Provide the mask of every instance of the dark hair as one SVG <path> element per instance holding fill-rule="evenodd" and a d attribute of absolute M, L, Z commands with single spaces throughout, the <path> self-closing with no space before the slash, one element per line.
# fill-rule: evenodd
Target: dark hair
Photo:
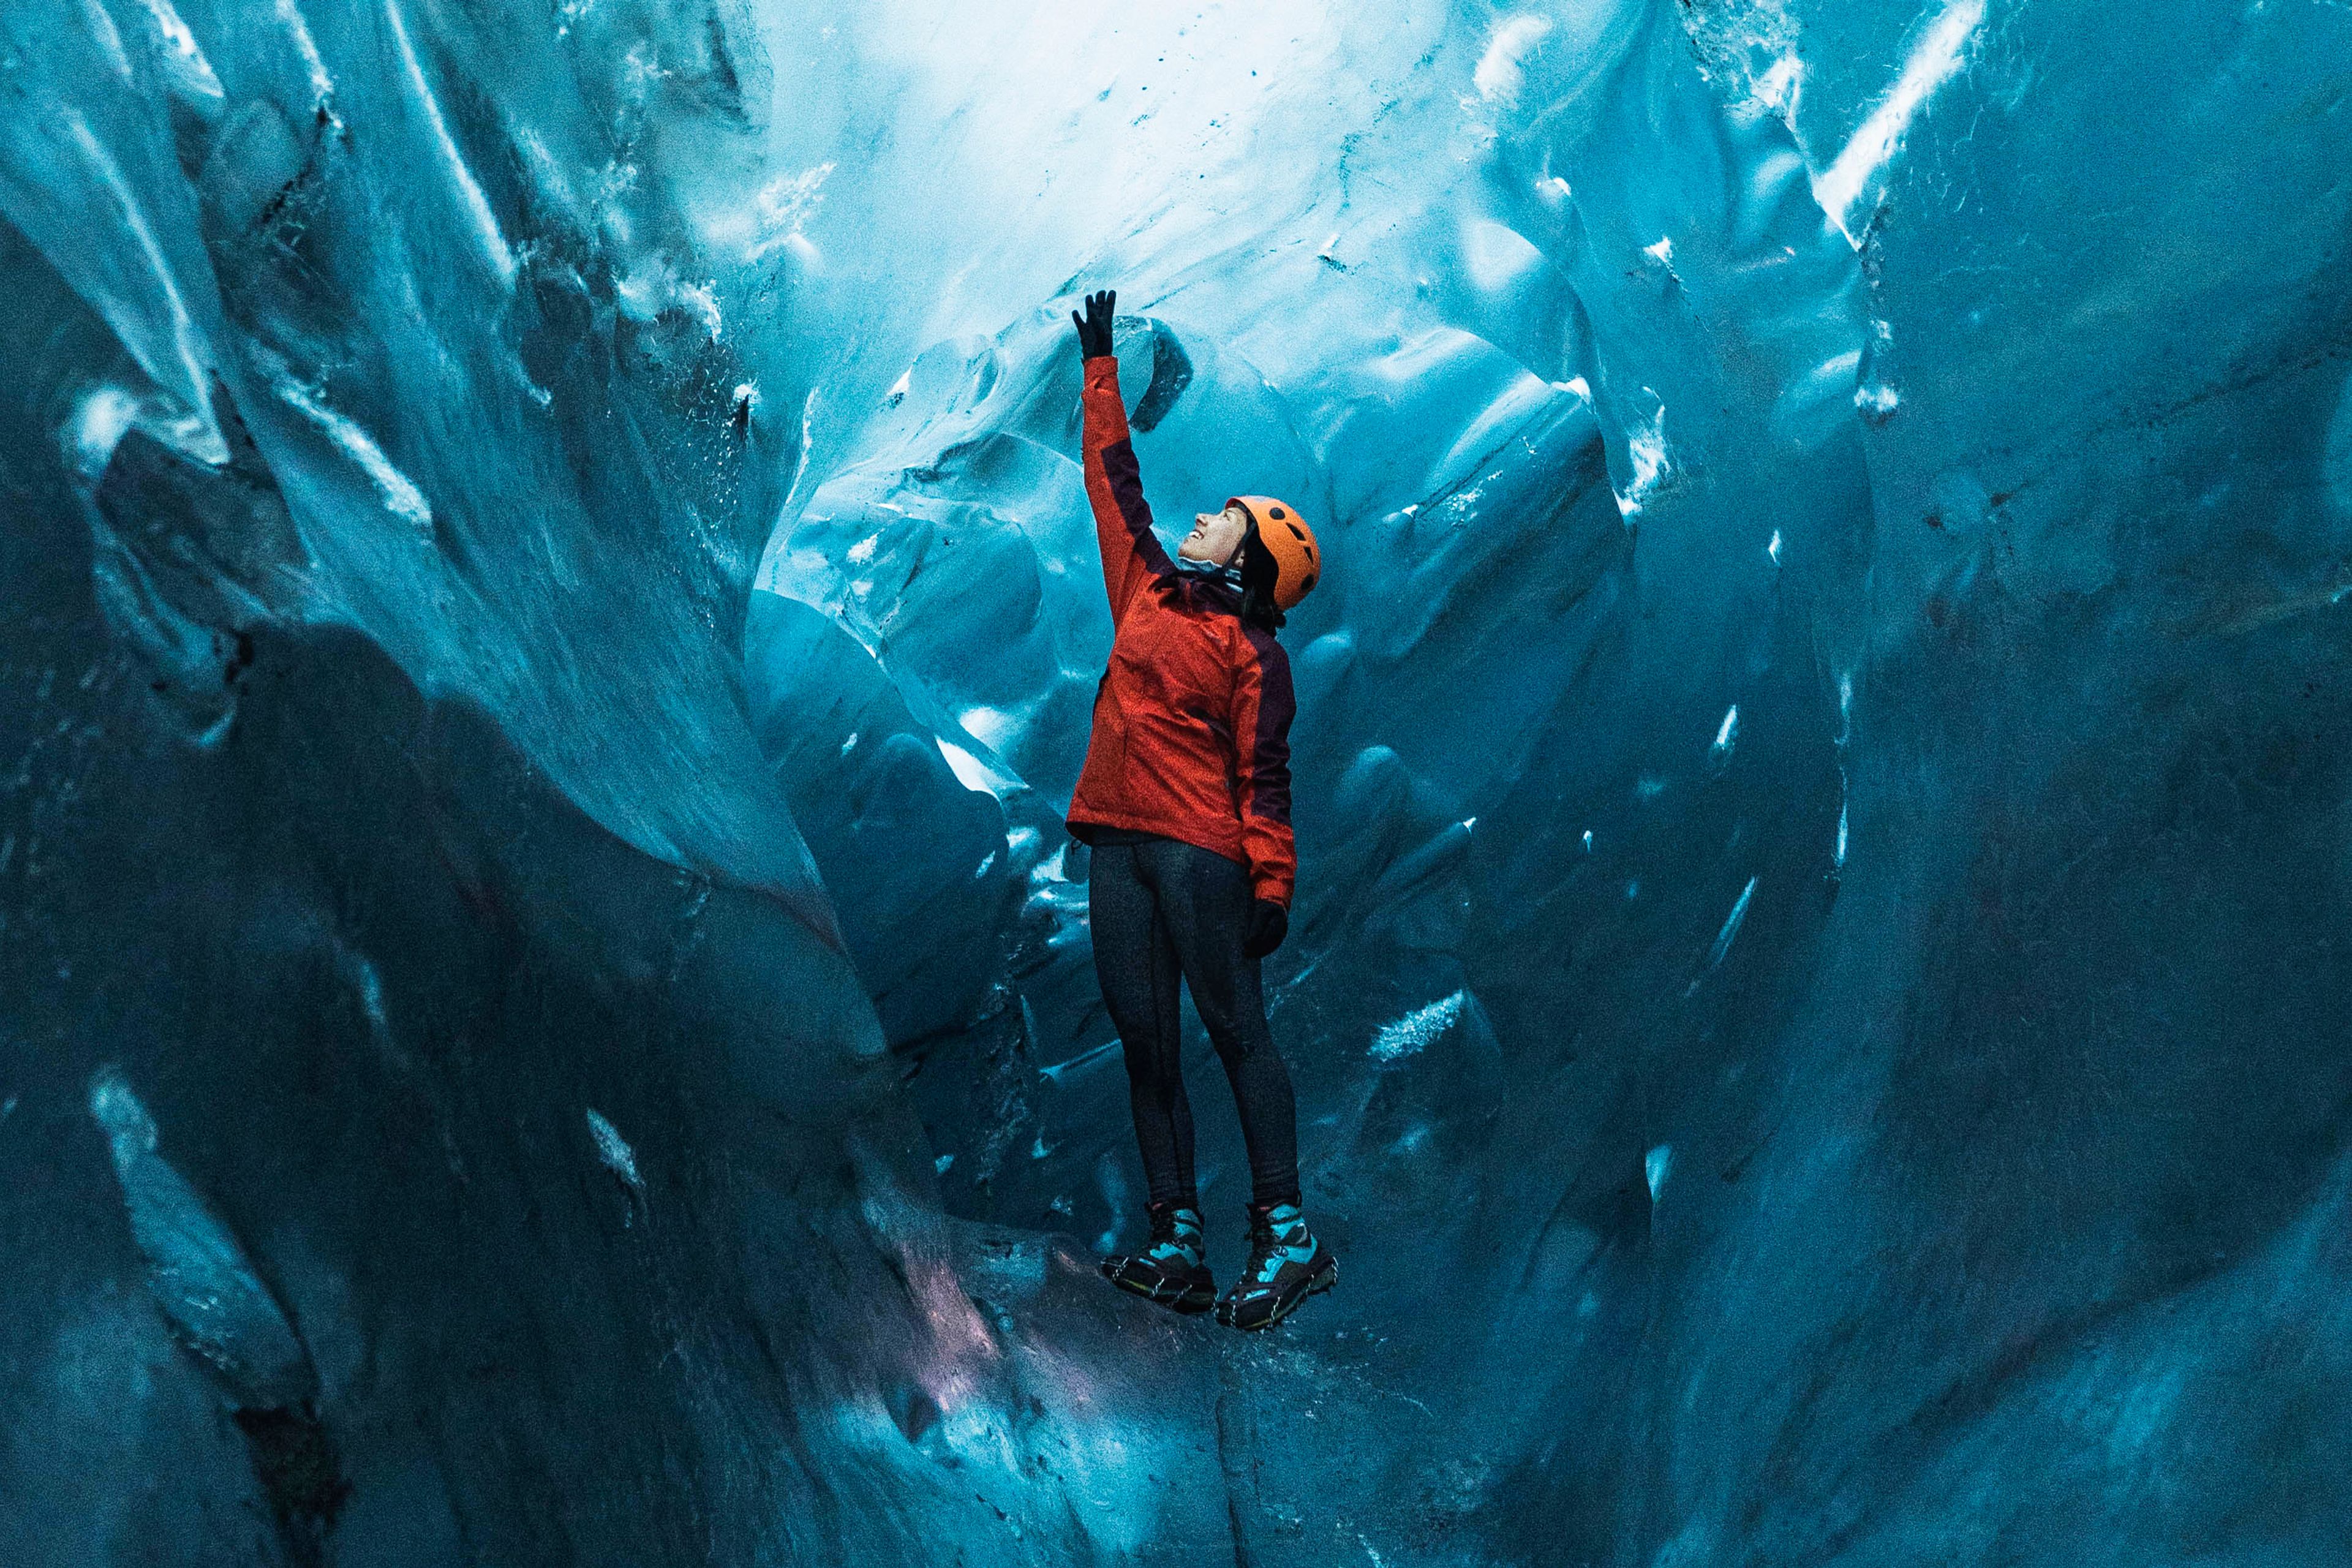
<path fill-rule="evenodd" d="M 1263 542 L 1255 520 L 1251 521 L 1244 536 L 1239 565 L 1244 592 L 1239 616 L 1245 625 L 1274 633 L 1284 626 L 1286 617 L 1275 598 L 1279 574 L 1279 565 Z"/>

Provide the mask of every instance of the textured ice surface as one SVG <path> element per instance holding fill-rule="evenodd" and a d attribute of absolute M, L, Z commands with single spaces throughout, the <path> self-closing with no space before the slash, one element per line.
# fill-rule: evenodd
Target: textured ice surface
<path fill-rule="evenodd" d="M 2352 1562 L 2346 946 L 2352 493 L 2352 11 L 2318 0 L 2114 10 L 2073 0 L 1654 0 L 1281 6 L 26 0 L 0 14 L 0 1530 L 26 1563 L 1040 1563 L 2274 1564 Z M 1247 1342 L 1109 1295 L 1088 1258 L 1136 1228 L 1123 1072 L 1090 973 L 1083 850 L 1059 830 L 1109 633 L 1076 471 L 1071 299 L 1108 284 L 1147 493 L 1171 522 L 1240 489 L 1288 496 L 1323 531 L 1332 570 L 1293 624 L 1301 904 L 1268 980 L 1299 1091 L 1308 1205 L 1346 1279 L 1282 1332 Z M 1245 1173 L 1213 1057 L 1193 1042 L 1213 1264 L 1234 1267 Z"/>

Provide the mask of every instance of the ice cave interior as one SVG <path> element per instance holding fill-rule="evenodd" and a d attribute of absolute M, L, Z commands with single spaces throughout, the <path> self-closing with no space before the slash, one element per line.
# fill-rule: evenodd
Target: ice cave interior
<path fill-rule="evenodd" d="M 27 1564 L 1286 1563 L 2307 1568 L 2352 1559 L 2352 1045 L 2340 983 L 2352 941 L 2352 10 L 2339 0 L 14 0 L 0 10 L 0 1531 Z M 1328 581 L 1290 621 L 1299 895 L 1267 994 L 1297 1089 L 1307 1201 L 1348 1275 L 1280 1330 L 1248 1338 L 1115 1295 L 1093 1271 L 1140 1216 L 1125 1076 L 1090 963 L 1087 851 L 1063 827 L 1111 633 L 1078 468 L 1076 297 L 1118 289 L 1117 354 L 1145 489 L 1164 522 L 1244 490 L 1294 497 L 1328 547 Z M 1213 1261 L 1232 1268 L 1248 1173 L 1206 1039 L 1192 1060 Z"/>

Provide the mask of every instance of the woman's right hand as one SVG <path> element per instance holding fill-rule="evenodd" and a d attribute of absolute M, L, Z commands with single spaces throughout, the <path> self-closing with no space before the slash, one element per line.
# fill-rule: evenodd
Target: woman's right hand
<path fill-rule="evenodd" d="M 1113 327 L 1116 295 L 1114 290 L 1101 290 L 1086 297 L 1084 316 L 1076 311 L 1072 312 L 1083 357 L 1089 360 L 1113 354 Z"/>

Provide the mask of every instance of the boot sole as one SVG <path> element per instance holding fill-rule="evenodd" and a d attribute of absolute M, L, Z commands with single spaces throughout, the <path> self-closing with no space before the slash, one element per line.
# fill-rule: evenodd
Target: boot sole
<path fill-rule="evenodd" d="M 1215 1305 L 1216 1298 L 1213 1286 L 1196 1286 L 1171 1291 L 1140 1286 L 1114 1274 L 1105 1275 L 1117 1289 L 1181 1314 L 1190 1316 L 1209 1310 Z"/>
<path fill-rule="evenodd" d="M 1339 1274 L 1336 1258 L 1328 1259 L 1328 1267 L 1311 1275 L 1305 1288 L 1286 1299 L 1277 1300 L 1272 1313 L 1263 1321 L 1252 1324 L 1234 1324 L 1230 1311 L 1221 1304 L 1217 1318 L 1221 1323 L 1244 1332 L 1265 1331 L 1282 1322 L 1311 1296 L 1329 1290 L 1336 1285 Z"/>

